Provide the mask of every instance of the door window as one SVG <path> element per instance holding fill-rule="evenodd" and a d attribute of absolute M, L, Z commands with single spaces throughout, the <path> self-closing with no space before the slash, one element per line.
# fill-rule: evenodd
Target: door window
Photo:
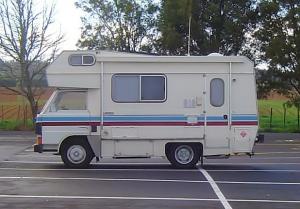
<path fill-rule="evenodd" d="M 75 92 L 69 91 L 65 91 L 63 92 L 59 92 L 53 104 L 50 109 L 51 112 L 55 112 L 61 110 L 86 110 L 87 108 L 86 101 L 87 95 L 86 97 L 86 92 L 80 91 L 73 91 Z"/>
<path fill-rule="evenodd" d="M 224 81 L 222 79 L 218 78 L 215 78 L 211 80 L 210 85 L 210 101 L 211 105 L 217 107 L 221 107 L 224 103 L 224 96 L 225 92 L 224 87 Z"/>

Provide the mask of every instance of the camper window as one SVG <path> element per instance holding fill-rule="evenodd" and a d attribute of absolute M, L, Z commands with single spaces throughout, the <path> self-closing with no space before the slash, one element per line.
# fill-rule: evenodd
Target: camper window
<path fill-rule="evenodd" d="M 94 65 L 95 61 L 95 57 L 92 55 L 73 54 L 69 56 L 69 64 L 73 66 L 79 66 L 90 65 Z"/>
<path fill-rule="evenodd" d="M 118 102 L 161 102 L 165 101 L 166 97 L 166 79 L 164 75 L 143 75 L 120 74 L 112 76 L 112 97 L 113 101 Z"/>
<path fill-rule="evenodd" d="M 72 91 L 62 91 L 64 92 L 59 92 L 59 93 L 55 99 L 51 109 L 51 112 L 55 112 L 61 110 L 86 110 L 86 92 L 78 91 L 70 92 Z"/>
<path fill-rule="evenodd" d="M 224 82 L 223 80 L 219 78 L 214 78 L 216 79 L 212 79 L 210 83 L 210 101 L 211 105 L 217 107 L 221 107 L 224 103 Z"/>

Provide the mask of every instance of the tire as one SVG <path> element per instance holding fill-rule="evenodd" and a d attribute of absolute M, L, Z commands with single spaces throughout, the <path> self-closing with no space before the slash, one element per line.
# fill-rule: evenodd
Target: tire
<path fill-rule="evenodd" d="M 83 139 L 70 139 L 62 145 L 61 154 L 61 156 L 62 160 L 67 167 L 72 168 L 87 168 L 89 165 L 94 156 L 94 154 L 88 142 Z"/>
<path fill-rule="evenodd" d="M 200 158 L 201 153 L 201 149 L 197 146 L 193 144 L 185 143 L 187 144 L 180 143 L 172 144 L 169 150 L 170 153 L 168 154 L 169 158 L 170 161 L 173 166 L 177 168 L 195 168 L 195 167 L 198 162 Z"/>

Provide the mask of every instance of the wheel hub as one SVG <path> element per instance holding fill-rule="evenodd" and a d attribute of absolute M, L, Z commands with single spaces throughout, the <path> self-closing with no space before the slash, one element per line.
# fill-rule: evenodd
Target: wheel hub
<path fill-rule="evenodd" d="M 190 146 L 186 145 L 182 145 L 178 147 L 177 147 L 175 151 L 175 157 L 176 161 L 182 164 L 186 164 L 190 163 L 193 159 L 194 155 L 193 149 Z"/>
<path fill-rule="evenodd" d="M 85 160 L 86 156 L 86 152 L 84 148 L 82 146 L 78 145 L 74 145 L 72 146 L 68 149 L 67 156 L 69 160 L 70 161 L 75 164 L 79 164 L 81 163 Z"/>

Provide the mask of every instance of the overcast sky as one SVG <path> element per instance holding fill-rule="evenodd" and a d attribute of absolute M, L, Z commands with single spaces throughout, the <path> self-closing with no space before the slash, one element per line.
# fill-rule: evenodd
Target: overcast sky
<path fill-rule="evenodd" d="M 60 29 L 65 36 L 64 40 L 65 39 L 64 43 L 61 44 L 60 48 L 63 50 L 73 49 L 77 49 L 76 44 L 80 36 L 80 32 L 81 22 L 80 18 L 83 14 L 84 13 L 80 10 L 82 9 L 77 9 L 74 4 L 76 0 L 53 0 L 56 4 L 55 21 L 53 27 L 57 33 Z"/>

